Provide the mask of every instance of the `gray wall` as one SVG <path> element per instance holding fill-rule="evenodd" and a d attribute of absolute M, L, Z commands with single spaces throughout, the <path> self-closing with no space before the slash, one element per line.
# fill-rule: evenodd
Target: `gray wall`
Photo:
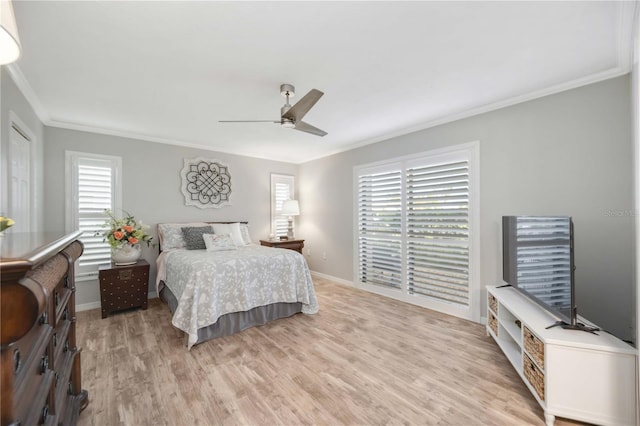
<path fill-rule="evenodd" d="M 0 214 L 8 214 L 9 210 L 8 205 L 9 168 L 7 163 L 10 128 L 10 110 L 14 113 L 30 131 L 32 138 L 32 166 L 31 175 L 33 186 L 32 199 L 34 230 L 42 229 L 43 207 L 43 125 L 23 95 L 14 83 L 7 70 L 6 66 L 0 66 L 0 108 L 1 114 L 0 131 L 0 178 L 1 182 L 0 193 Z M 11 228 L 7 232 L 12 232 Z"/>
<path fill-rule="evenodd" d="M 629 75 L 494 111 L 302 164 L 299 171 L 299 187 L 301 207 L 300 235 L 306 238 L 305 246 L 312 251 L 307 258 L 312 270 L 353 282 L 353 192 L 352 175 L 354 166 L 471 141 L 480 141 L 481 287 L 501 283 L 500 222 L 502 215 L 572 215 L 575 223 L 577 300 L 579 313 L 625 339 L 635 339 L 634 265 L 635 259 L 634 233 L 633 156 L 630 80 Z M 482 312 L 486 312 L 483 292 Z M 324 251 L 328 259 L 321 259 Z"/>
<path fill-rule="evenodd" d="M 45 230 L 65 229 L 65 150 L 121 156 L 123 165 L 123 208 L 140 220 L 152 226 L 151 232 L 155 237 L 157 222 L 213 221 L 248 221 L 253 242 L 270 235 L 270 173 L 297 174 L 297 166 L 292 164 L 195 149 L 59 128 L 45 127 L 45 200 L 46 205 Z M 217 159 L 228 165 L 232 178 L 231 205 L 216 209 L 202 209 L 184 205 L 184 198 L 180 190 L 180 172 L 183 167 L 183 159 L 200 156 Z M 77 302 L 81 305 L 100 301 L 97 281 L 78 282 Z M 159 249 L 143 247 L 143 256 L 152 266 L 152 283 L 149 288 L 155 292 L 155 260 Z"/>

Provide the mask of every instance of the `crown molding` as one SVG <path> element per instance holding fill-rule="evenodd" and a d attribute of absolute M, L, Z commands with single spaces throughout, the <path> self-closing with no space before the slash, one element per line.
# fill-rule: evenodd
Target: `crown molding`
<path fill-rule="evenodd" d="M 496 102 L 469 109 L 456 113 L 447 115 L 442 117 L 378 136 L 362 140 L 330 152 L 324 155 L 306 160 L 298 164 L 309 162 L 379 142 L 402 136 L 478 115 L 515 105 L 540 98 L 621 76 L 627 74 L 631 71 L 631 65 L 630 63 L 623 67 L 618 67 L 599 73 L 525 94 L 516 96 Z"/>
<path fill-rule="evenodd" d="M 47 111 L 42 104 L 40 100 L 22 72 L 18 65 L 15 62 L 6 66 L 10 76 L 14 82 L 34 111 L 42 123 L 45 124 L 50 121 L 50 117 Z"/>
<path fill-rule="evenodd" d="M 92 133 L 118 137 L 143 141 L 196 149 L 212 152 L 222 153 L 241 156 L 288 163 L 293 164 L 299 164 L 299 163 L 284 161 L 275 157 L 259 156 L 242 153 L 236 150 L 231 150 L 213 146 L 187 142 L 164 138 L 157 137 L 133 132 L 107 128 L 103 127 L 91 126 L 78 123 L 67 122 L 55 120 L 49 120 L 45 125 L 50 127 Z"/>

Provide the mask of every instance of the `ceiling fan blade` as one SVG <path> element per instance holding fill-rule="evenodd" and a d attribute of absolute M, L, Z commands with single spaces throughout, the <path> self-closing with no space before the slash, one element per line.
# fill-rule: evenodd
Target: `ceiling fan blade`
<path fill-rule="evenodd" d="M 244 123 L 259 122 L 280 123 L 280 120 L 276 121 L 272 120 L 220 120 L 217 122 L 226 123 Z"/>
<path fill-rule="evenodd" d="M 290 119 L 296 122 L 299 122 L 315 104 L 324 94 L 324 93 L 316 89 L 312 89 L 285 113 L 281 116 L 284 118 Z"/>
<path fill-rule="evenodd" d="M 324 136 L 328 133 L 311 125 L 302 121 L 298 121 L 295 125 L 295 130 L 297 130 L 305 132 L 319 136 Z"/>

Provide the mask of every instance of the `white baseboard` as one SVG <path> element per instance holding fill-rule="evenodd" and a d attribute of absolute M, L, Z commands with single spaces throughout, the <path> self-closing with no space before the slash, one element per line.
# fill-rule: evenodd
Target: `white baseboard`
<path fill-rule="evenodd" d="M 487 324 L 487 318 L 482 316 L 480 318 L 480 324 L 485 325 Z"/>
<path fill-rule="evenodd" d="M 318 272 L 314 271 L 310 271 L 312 276 L 313 276 L 324 279 L 329 280 L 336 283 L 353 287 L 355 287 L 355 286 L 352 281 L 350 281 L 336 277 Z"/>
<path fill-rule="evenodd" d="M 101 302 L 99 301 L 95 301 L 97 302 L 92 302 L 80 304 L 76 304 L 76 312 L 85 311 L 96 309 L 100 309 L 101 307 Z M 148 299 L 152 299 L 158 297 L 156 292 L 149 292 L 148 297 Z"/>
<path fill-rule="evenodd" d="M 91 310 L 95 309 L 99 309 L 101 308 L 101 304 L 98 300 L 98 302 L 93 302 L 81 304 L 76 304 L 76 312 Z"/>

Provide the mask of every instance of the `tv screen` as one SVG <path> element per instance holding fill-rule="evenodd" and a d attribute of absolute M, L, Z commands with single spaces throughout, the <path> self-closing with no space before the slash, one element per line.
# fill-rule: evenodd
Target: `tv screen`
<path fill-rule="evenodd" d="M 503 280 L 560 319 L 570 325 L 576 325 L 575 305 L 573 243 L 573 226 L 571 217 L 565 216 L 502 216 L 503 236 Z"/>

